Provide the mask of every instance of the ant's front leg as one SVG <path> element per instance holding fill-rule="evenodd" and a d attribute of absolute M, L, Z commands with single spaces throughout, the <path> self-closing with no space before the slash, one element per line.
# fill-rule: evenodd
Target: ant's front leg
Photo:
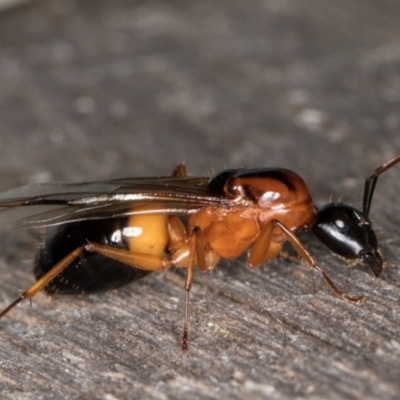
<path fill-rule="evenodd" d="M 364 300 L 364 296 L 353 297 L 348 295 L 340 290 L 333 282 L 328 275 L 318 264 L 312 255 L 308 251 L 303 244 L 294 233 L 291 232 L 284 224 L 277 220 L 272 221 L 272 223 L 280 228 L 299 255 L 306 263 L 309 267 L 315 269 L 323 278 L 327 284 L 338 297 L 344 299 L 349 302 L 357 303 Z"/>

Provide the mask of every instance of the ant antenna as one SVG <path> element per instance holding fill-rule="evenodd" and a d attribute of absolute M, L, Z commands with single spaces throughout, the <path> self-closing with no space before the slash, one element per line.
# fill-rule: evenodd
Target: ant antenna
<path fill-rule="evenodd" d="M 365 220 L 368 220 L 369 213 L 371 205 L 373 195 L 374 191 L 379 175 L 386 171 L 392 167 L 400 161 L 400 156 L 399 156 L 387 162 L 375 170 L 375 171 L 371 176 L 366 179 L 364 188 L 363 203 L 363 216 Z"/>

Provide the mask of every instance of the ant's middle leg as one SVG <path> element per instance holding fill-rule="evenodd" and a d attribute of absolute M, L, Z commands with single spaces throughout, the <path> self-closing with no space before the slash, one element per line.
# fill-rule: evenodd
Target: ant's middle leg
<path fill-rule="evenodd" d="M 172 175 L 174 177 L 186 177 L 187 175 L 186 166 L 183 164 L 178 164 L 174 169 Z"/>
<path fill-rule="evenodd" d="M 209 263 L 206 258 L 206 253 L 204 249 L 204 245 L 201 239 L 201 232 L 199 227 L 195 227 L 192 232 L 189 243 L 188 250 L 188 263 L 185 282 L 185 298 L 184 321 L 184 325 L 182 339 L 181 343 L 183 352 L 188 350 L 188 339 L 189 317 L 189 305 L 190 303 L 189 298 L 190 292 L 192 285 L 194 273 L 194 269 L 197 264 L 201 271 L 205 271 L 213 267 Z"/>

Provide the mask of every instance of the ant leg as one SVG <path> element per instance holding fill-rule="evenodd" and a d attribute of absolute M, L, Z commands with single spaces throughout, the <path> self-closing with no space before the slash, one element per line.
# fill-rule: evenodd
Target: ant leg
<path fill-rule="evenodd" d="M 127 250 L 119 249 L 94 243 L 89 243 L 83 247 L 86 251 L 95 252 L 109 258 L 113 259 L 130 266 L 148 271 L 165 270 L 179 262 L 179 256 L 172 257 L 172 261 L 166 258 L 164 259 L 152 255 L 136 253 Z M 206 265 L 205 259 L 198 259 L 204 256 L 204 250 L 197 255 L 201 245 L 199 242 L 199 228 L 195 228 L 183 256 L 185 259 L 188 255 L 187 261 L 188 263 L 184 288 L 185 292 L 184 325 L 181 345 L 183 351 L 188 351 L 189 302 L 189 296 L 192 285 L 194 270 L 196 262 L 200 265 Z M 185 267 L 182 264 L 177 266 Z"/>
<path fill-rule="evenodd" d="M 189 316 L 189 307 L 190 303 L 189 298 L 190 292 L 192 285 L 194 272 L 194 268 L 196 263 L 204 269 L 204 271 L 207 269 L 204 249 L 201 242 L 200 237 L 200 228 L 195 227 L 192 233 L 189 244 L 189 264 L 187 270 L 185 282 L 185 300 L 184 319 L 184 323 L 183 334 L 181 343 L 183 352 L 188 350 L 188 338 Z"/>
<path fill-rule="evenodd" d="M 187 352 L 188 348 L 188 337 L 189 315 L 189 302 L 190 304 L 189 298 L 190 292 L 192 285 L 194 272 L 194 268 L 196 259 L 196 238 L 197 234 L 194 230 L 189 245 L 190 246 L 189 257 L 189 264 L 187 270 L 184 288 L 185 290 L 185 295 L 184 318 L 184 322 L 183 333 L 181 342 L 182 350 Z"/>
<path fill-rule="evenodd" d="M 34 296 L 46 286 L 67 267 L 78 257 L 79 257 L 83 250 L 83 247 L 78 247 L 59 262 L 49 271 L 34 284 L 29 288 L 18 298 L 0 313 L 0 319 L 4 316 L 12 309 L 23 300 L 32 298 Z"/>
<path fill-rule="evenodd" d="M 174 177 L 186 177 L 187 175 L 186 166 L 183 164 L 178 164 L 174 169 L 172 175 Z"/>
<path fill-rule="evenodd" d="M 363 203 L 363 216 L 365 220 L 368 220 L 369 212 L 371 204 L 374 191 L 379 175 L 386 171 L 392 167 L 400 161 L 400 156 L 399 156 L 387 162 L 375 170 L 375 172 L 371 176 L 366 179 L 364 188 Z"/>
<path fill-rule="evenodd" d="M 146 271 L 153 271 L 166 270 L 170 268 L 172 264 L 167 257 L 164 258 L 155 256 L 150 254 L 132 252 L 132 251 L 99 244 L 91 242 L 87 242 L 83 247 L 84 250 L 89 252 L 101 254 L 105 257 L 118 261 L 126 265 Z"/>
<path fill-rule="evenodd" d="M 279 226 L 282 231 L 298 253 L 300 257 L 304 260 L 309 267 L 314 269 L 319 272 L 325 281 L 337 296 L 351 302 L 357 303 L 363 300 L 365 296 L 352 297 L 344 293 L 340 290 L 335 285 L 324 270 L 320 267 L 312 256 L 307 250 L 297 237 L 283 224 L 277 220 L 272 221 L 274 225 Z"/>
<path fill-rule="evenodd" d="M 282 243 L 277 243 L 272 241 L 272 237 L 274 225 L 272 222 L 270 222 L 262 228 L 249 253 L 248 261 L 247 263 L 250 268 L 255 268 L 278 255 L 281 251 L 282 247 Z"/>
<path fill-rule="evenodd" d="M 281 258 L 287 261 L 287 262 L 298 263 L 302 261 L 298 255 L 299 254 L 292 254 L 285 250 L 281 250 L 280 254 Z"/>
<path fill-rule="evenodd" d="M 179 264 L 179 256 L 172 257 L 172 260 L 142 253 L 135 253 L 128 250 L 121 249 L 89 242 L 83 248 L 87 251 L 97 253 L 125 264 L 136 268 L 148 271 L 166 270 L 177 263 Z M 187 252 L 188 256 L 188 263 L 185 284 L 185 299 L 184 322 L 182 341 L 182 350 L 186 351 L 188 348 L 189 304 L 189 297 L 193 279 L 194 271 L 194 267 L 198 264 L 200 269 L 206 271 L 208 267 L 205 255 L 205 251 L 200 239 L 200 230 L 198 227 L 193 229 L 188 246 Z M 184 265 L 177 265 L 183 268 Z"/>

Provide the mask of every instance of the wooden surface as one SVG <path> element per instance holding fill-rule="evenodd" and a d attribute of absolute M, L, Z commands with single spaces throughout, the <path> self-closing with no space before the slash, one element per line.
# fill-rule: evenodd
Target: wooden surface
<path fill-rule="evenodd" d="M 205 175 L 224 168 L 280 166 L 293 169 L 304 177 L 318 206 L 333 197 L 360 207 L 364 180 L 381 163 L 400 153 L 400 4 L 395 1 L 351 0 L 330 2 L 314 0 L 186 1 L 52 1 L 36 1 L 0 14 L 0 191 L 36 181 L 79 181 L 131 176 L 168 174 L 176 164 L 185 160 L 190 173 Z M 392 262 L 379 280 L 363 267 L 348 269 L 343 261 L 334 257 L 307 233 L 300 237 L 341 289 L 353 294 L 366 294 L 367 302 L 356 306 L 336 299 L 319 277 L 300 264 L 277 259 L 252 272 L 245 265 L 245 258 L 221 264 L 211 275 L 196 273 L 191 302 L 190 351 L 186 356 L 180 350 L 183 304 L 183 275 L 176 271 L 155 275 L 118 292 L 84 298 L 37 296 L 32 303 L 21 304 L 0 322 L 0 390 L 2 398 L 23 399 L 75 398 L 190 399 L 398 399 L 400 388 L 400 219 L 399 208 L 400 166 L 380 179 L 371 214 L 385 259 Z M 37 242 L 31 232 L 1 231 L 0 302 L 4 307 L 33 282 L 30 267 Z"/>

